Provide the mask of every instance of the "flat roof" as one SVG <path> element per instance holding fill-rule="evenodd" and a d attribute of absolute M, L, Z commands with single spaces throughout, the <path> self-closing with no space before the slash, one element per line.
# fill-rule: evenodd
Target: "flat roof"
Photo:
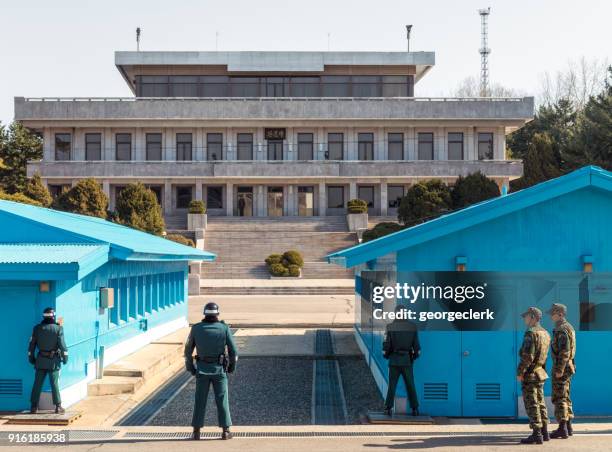
<path fill-rule="evenodd" d="M 416 82 L 430 69 L 435 65 L 435 52 L 381 52 L 353 51 L 339 52 L 309 51 L 153 51 L 115 51 L 115 64 L 131 87 L 132 83 L 128 74 L 132 74 L 134 66 L 226 66 L 229 72 L 306 72 L 310 73 L 323 72 L 326 66 L 416 66 Z"/>

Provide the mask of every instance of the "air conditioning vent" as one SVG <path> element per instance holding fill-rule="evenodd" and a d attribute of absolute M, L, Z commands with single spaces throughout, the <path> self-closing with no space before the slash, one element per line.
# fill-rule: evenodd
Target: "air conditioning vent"
<path fill-rule="evenodd" d="M 477 383 L 475 387 L 476 395 L 476 400 L 501 400 L 501 388 L 499 383 Z"/>
<path fill-rule="evenodd" d="M 0 379 L 0 396 L 21 396 L 23 393 L 23 384 L 21 379 Z"/>
<path fill-rule="evenodd" d="M 448 383 L 424 383 L 424 400 L 436 400 L 443 401 L 448 400 Z"/>

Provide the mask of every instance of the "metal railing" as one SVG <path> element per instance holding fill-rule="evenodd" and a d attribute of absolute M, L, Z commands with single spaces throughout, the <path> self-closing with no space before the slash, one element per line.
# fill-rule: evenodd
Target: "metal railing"
<path fill-rule="evenodd" d="M 23 99 L 27 102 L 124 102 L 147 101 L 255 101 L 283 102 L 292 101 L 343 101 L 347 102 L 362 101 L 404 101 L 427 102 L 520 102 L 531 98 L 527 97 L 27 97 Z"/>

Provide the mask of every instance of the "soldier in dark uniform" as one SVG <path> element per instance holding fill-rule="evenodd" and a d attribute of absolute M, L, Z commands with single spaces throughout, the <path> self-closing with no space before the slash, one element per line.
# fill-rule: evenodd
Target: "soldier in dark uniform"
<path fill-rule="evenodd" d="M 238 357 L 231 331 L 226 324 L 218 319 L 219 309 L 217 304 L 210 302 L 204 307 L 204 317 L 201 322 L 193 325 L 184 348 L 186 370 L 196 377 L 196 384 L 195 403 L 192 421 L 194 440 L 200 440 L 200 430 L 204 423 L 206 404 L 210 385 L 212 384 L 215 396 L 218 418 L 218 424 L 223 430 L 221 438 L 225 440 L 233 438 L 230 431 L 231 421 L 229 408 L 227 374 L 232 373 L 235 369 Z M 193 354 L 194 348 L 196 349 L 195 364 Z"/>
<path fill-rule="evenodd" d="M 551 353 L 553 362 L 552 377 L 552 399 L 555 409 L 555 417 L 559 424 L 558 428 L 551 433 L 550 437 L 566 439 L 574 433 L 570 422 L 574 416 L 570 394 L 571 380 L 575 372 L 576 336 L 574 328 L 566 319 L 567 309 L 565 305 L 558 303 L 554 303 L 548 312 L 555 324 L 551 346 Z"/>
<path fill-rule="evenodd" d="M 37 413 L 41 391 L 45 378 L 48 374 L 52 392 L 52 397 L 55 408 L 55 413 L 61 414 L 65 412 L 61 405 L 61 400 L 59 386 L 59 376 L 61 364 L 66 364 L 68 359 L 68 352 L 65 344 L 63 330 L 62 326 L 56 323 L 55 314 L 53 308 L 46 308 L 43 314 L 43 318 L 42 322 L 34 327 L 30 340 L 28 350 L 28 356 L 29 362 L 36 368 L 35 378 L 31 394 L 31 413 Z M 38 353 L 35 352 L 38 347 Z"/>
<path fill-rule="evenodd" d="M 528 416 L 532 434 L 526 438 L 521 440 L 521 444 L 540 444 L 549 440 L 548 427 L 549 422 L 543 390 L 545 381 L 548 377 L 545 367 L 550 341 L 549 333 L 539 324 L 543 313 L 536 307 L 531 307 L 521 315 L 527 327 L 519 354 L 520 360 L 517 371 L 517 380 L 522 383 L 522 394 L 526 412 Z"/>
<path fill-rule="evenodd" d="M 413 368 L 413 363 L 419 356 L 421 352 L 416 325 L 408 320 L 395 319 L 391 323 L 387 325 L 383 345 L 383 356 L 389 360 L 389 380 L 388 389 L 385 401 L 384 410 L 385 414 L 390 415 L 394 402 L 397 384 L 401 375 L 402 376 L 406 387 L 409 403 L 414 417 L 419 415 L 418 406 L 418 400 L 414 383 Z M 402 310 L 402 306 L 396 306 L 396 314 Z"/>

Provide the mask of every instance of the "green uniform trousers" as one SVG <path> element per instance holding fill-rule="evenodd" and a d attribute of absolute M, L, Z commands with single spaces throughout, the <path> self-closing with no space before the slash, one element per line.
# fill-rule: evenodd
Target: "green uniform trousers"
<path fill-rule="evenodd" d="M 410 406 L 413 409 L 418 408 L 418 400 L 415 387 L 412 366 L 399 366 L 389 365 L 389 381 L 387 395 L 385 401 L 385 409 L 390 409 L 393 407 L 396 390 L 400 375 L 402 376 L 405 384 Z"/>
<path fill-rule="evenodd" d="M 222 373 L 209 375 L 198 373 L 196 376 L 196 382 L 195 403 L 192 421 L 192 427 L 200 428 L 204 426 L 205 413 L 210 384 L 212 384 L 216 402 L 218 421 L 218 426 L 224 428 L 229 427 L 232 425 L 229 407 L 228 386 L 227 373 Z"/>
<path fill-rule="evenodd" d="M 527 416 L 529 417 L 529 423 L 531 428 L 542 428 L 544 424 L 548 424 L 549 420 L 543 391 L 544 381 L 522 381 L 522 395 Z"/>
<path fill-rule="evenodd" d="M 554 404 L 555 418 L 559 421 L 566 421 L 574 418 L 572 402 L 570 397 L 571 383 L 571 376 L 564 376 L 560 378 L 553 377 L 552 384 L 552 403 Z"/>
<path fill-rule="evenodd" d="M 52 397 L 54 405 L 61 405 L 61 400 L 59 386 L 59 369 L 52 370 L 44 369 L 36 369 L 35 377 L 31 395 L 31 405 L 38 406 L 42 388 L 45 378 L 48 373 L 52 393 Z"/>

